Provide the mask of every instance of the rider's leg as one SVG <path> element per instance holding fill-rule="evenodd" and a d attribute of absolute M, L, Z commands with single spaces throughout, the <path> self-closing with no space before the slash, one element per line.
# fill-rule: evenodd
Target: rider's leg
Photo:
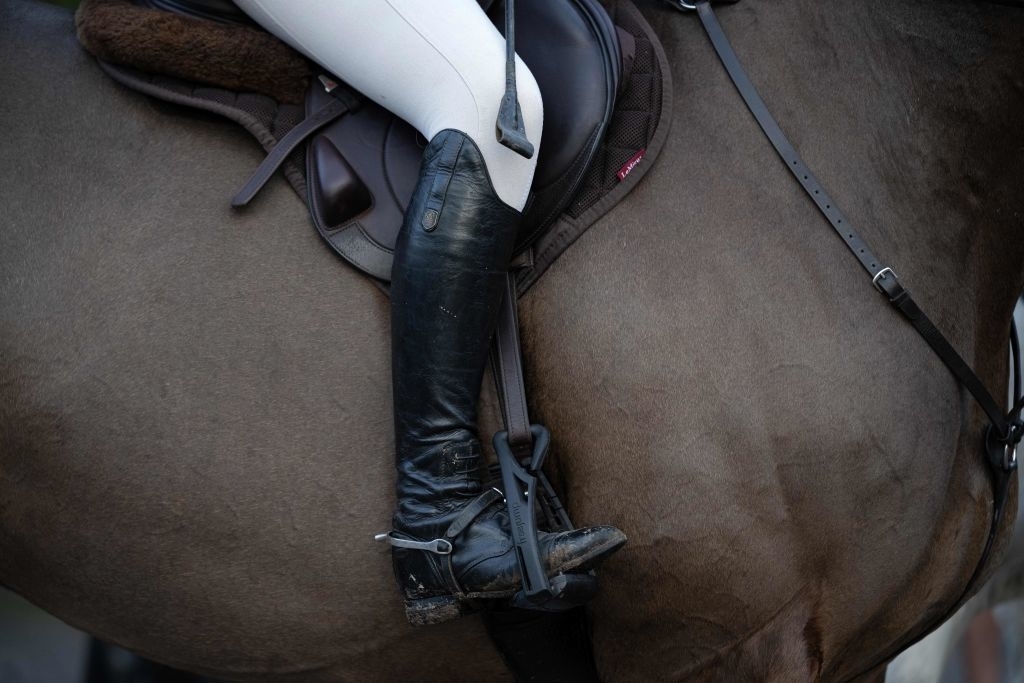
<path fill-rule="evenodd" d="M 465 606 L 465 598 L 510 596 L 521 582 L 516 552 L 511 542 L 508 515 L 497 492 L 482 489 L 480 447 L 476 433 L 476 410 L 483 374 L 520 213 L 500 200 L 490 184 L 481 154 L 472 140 L 459 131 L 446 130 L 436 135 L 426 150 L 419 183 L 406 215 L 395 256 L 392 284 L 392 353 L 398 480 L 398 505 L 391 538 L 396 576 L 406 595 L 407 616 L 414 623 L 429 623 L 456 616 Z M 597 527 L 540 536 L 540 549 L 550 575 L 595 563 L 622 545 L 625 537 L 613 527 Z"/>
<path fill-rule="evenodd" d="M 506 513 L 499 496 L 482 490 L 476 407 L 507 268 L 535 164 L 496 143 L 494 128 L 504 84 L 504 42 L 473 0 L 452 0 L 442 3 L 413 0 L 383 0 L 329 4 L 290 0 L 242 0 L 239 4 L 263 24 L 369 96 L 411 121 L 430 141 L 397 245 L 392 276 L 392 346 L 398 504 L 391 536 L 396 576 L 405 593 L 408 617 L 415 623 L 431 623 L 458 615 L 466 598 L 508 596 L 521 582 Z M 623 544 L 624 536 L 612 527 L 595 528 L 541 536 L 541 550 L 551 574 L 591 565 Z M 527 135 L 539 144 L 541 107 L 536 83 L 520 64 L 518 78 Z"/>
<path fill-rule="evenodd" d="M 505 41 L 474 0 L 346 0 L 334 2 L 322 0 L 235 0 L 238 5 L 264 27 L 374 101 L 413 125 L 428 141 L 448 127 L 466 133 L 480 149 L 499 198 L 519 211 L 525 206 L 536 164 L 537 154 L 528 160 L 497 142 L 494 131 L 499 104 L 504 91 Z M 528 67 L 517 57 L 517 87 L 527 135 L 538 149 L 542 130 L 542 103 L 539 89 Z"/>

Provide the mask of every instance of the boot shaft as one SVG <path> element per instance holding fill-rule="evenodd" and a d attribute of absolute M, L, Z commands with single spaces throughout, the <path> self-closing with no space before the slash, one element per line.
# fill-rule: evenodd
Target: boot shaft
<path fill-rule="evenodd" d="M 425 150 L 420 175 L 396 245 L 392 279 L 392 362 L 398 484 L 399 516 L 408 521 L 444 505 L 443 499 L 475 495 L 480 491 L 479 446 L 476 433 L 477 403 L 508 267 L 522 214 L 502 202 L 493 191 L 483 158 L 474 142 L 457 130 L 439 132 Z"/>

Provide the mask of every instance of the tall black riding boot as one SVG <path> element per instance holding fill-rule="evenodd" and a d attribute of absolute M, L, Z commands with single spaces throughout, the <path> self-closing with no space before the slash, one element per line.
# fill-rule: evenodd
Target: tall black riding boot
<path fill-rule="evenodd" d="M 407 617 L 412 624 L 431 624 L 454 618 L 468 609 L 469 599 L 510 597 L 521 585 L 520 572 L 501 492 L 482 489 L 481 450 L 476 434 L 477 405 L 486 360 L 521 214 L 502 202 L 494 192 L 481 153 L 473 141 L 460 131 L 446 130 L 434 137 L 425 150 L 421 173 L 396 246 L 392 282 L 392 349 L 398 506 L 392 532 L 380 538 L 391 542 L 395 575 L 405 596 Z M 591 567 L 625 543 L 625 537 L 617 528 L 604 526 L 540 536 L 541 553 L 550 574 Z"/>

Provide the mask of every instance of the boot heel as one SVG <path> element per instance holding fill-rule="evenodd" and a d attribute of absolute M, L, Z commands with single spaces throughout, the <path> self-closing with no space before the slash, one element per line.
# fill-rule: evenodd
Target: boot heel
<path fill-rule="evenodd" d="M 405 607 L 406 617 L 409 623 L 414 626 L 423 626 L 441 623 L 455 619 L 469 611 L 467 605 L 454 596 L 449 595 L 405 601 Z"/>

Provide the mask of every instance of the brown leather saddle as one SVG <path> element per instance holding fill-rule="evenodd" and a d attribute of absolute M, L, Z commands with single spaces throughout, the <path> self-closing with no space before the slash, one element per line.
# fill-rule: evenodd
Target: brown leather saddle
<path fill-rule="evenodd" d="M 517 52 L 530 67 L 541 88 L 545 109 L 545 125 L 532 193 L 525 214 L 515 262 L 517 293 L 522 294 L 578 236 L 625 196 L 650 168 L 669 132 L 672 91 L 667 60 L 654 32 L 629 0 L 611 0 L 604 6 L 596 0 L 518 0 L 516 6 Z M 233 203 L 240 206 L 249 202 L 278 167 L 307 204 L 317 230 L 339 255 L 358 269 L 385 283 L 390 277 L 391 252 L 416 178 L 424 141 L 408 124 L 351 90 L 337 77 L 312 69 L 303 104 L 286 103 L 265 94 L 217 85 L 203 74 L 175 73 L 174 60 L 142 60 L 110 49 L 117 37 L 89 35 L 88 22 L 79 21 L 79 36 L 109 74 L 124 85 L 160 99 L 217 113 L 241 124 L 265 147 L 269 156 Z M 207 24 L 253 31 L 252 22 L 228 0 L 84 0 L 80 16 L 94 5 L 123 4 L 138 32 L 148 31 L 145 12 L 172 16 L 185 23 L 180 31 L 194 31 Z M 501 0 L 481 1 L 498 30 L 503 30 Z M 230 46 L 203 46 L 204 51 L 230 50 Z M 153 48 L 167 50 L 166 40 L 159 40 Z M 145 43 L 137 34 L 131 41 Z"/>
<path fill-rule="evenodd" d="M 655 69 L 654 43 L 635 14 L 623 20 L 628 28 L 618 27 L 597 0 L 520 0 L 516 8 L 516 27 L 521 38 L 517 50 L 538 80 L 545 107 L 545 123 L 537 170 L 517 246 L 519 275 L 527 287 L 558 254 L 547 250 L 540 260 L 531 248 L 554 227 L 577 195 L 596 161 L 607 175 L 609 162 L 619 161 L 614 180 L 621 181 L 635 169 L 634 182 L 638 181 L 660 147 L 653 139 L 650 117 L 665 111 L 667 70 Z M 234 199 L 235 206 L 247 205 L 286 156 L 306 142 L 305 174 L 308 184 L 307 200 L 316 229 L 335 251 L 358 269 L 384 282 L 390 279 L 392 251 L 416 178 L 425 141 L 411 126 L 375 104 L 362 99 L 331 75 L 321 74 L 309 90 L 305 105 L 307 118 L 289 133 Z M 625 96 L 631 109 L 620 108 L 618 114 L 645 120 L 623 123 L 634 132 L 632 140 L 608 139 L 620 94 Z M 503 27 L 499 1 L 489 9 L 489 16 L 501 31 Z M 589 187 L 582 203 L 606 189 Z M 591 177 L 591 185 L 608 179 Z M 559 224 L 560 235 L 567 226 Z"/>

